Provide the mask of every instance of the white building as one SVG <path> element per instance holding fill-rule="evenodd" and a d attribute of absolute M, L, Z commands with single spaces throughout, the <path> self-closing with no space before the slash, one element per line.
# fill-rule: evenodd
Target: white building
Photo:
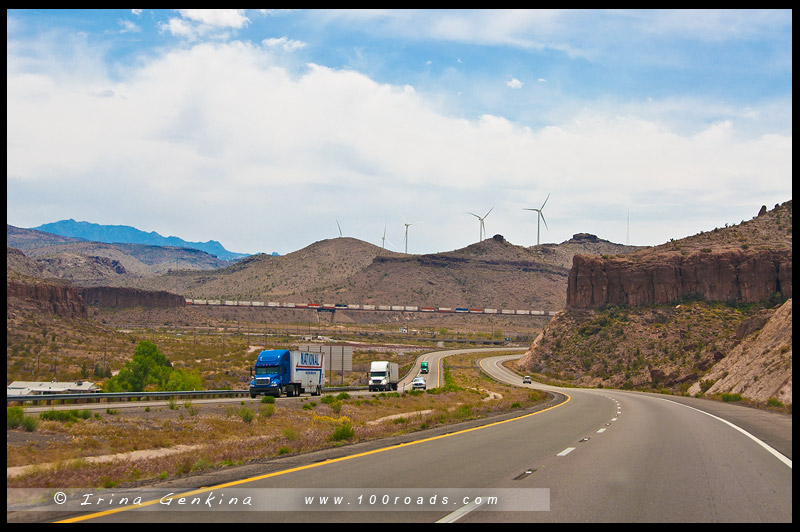
<path fill-rule="evenodd" d="M 7 388 L 7 396 L 28 395 L 67 394 L 74 393 L 94 393 L 102 391 L 97 384 L 87 381 L 57 382 L 13 381 Z"/>

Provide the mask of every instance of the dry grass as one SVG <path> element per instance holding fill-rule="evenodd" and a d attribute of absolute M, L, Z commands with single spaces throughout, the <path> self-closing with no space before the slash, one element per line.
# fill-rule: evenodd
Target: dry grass
<path fill-rule="evenodd" d="M 168 478 L 271 458 L 285 454 L 299 454 L 347 443 L 367 441 L 495 414 L 529 406 L 542 399 L 529 390 L 495 383 L 477 371 L 473 356 L 448 358 L 447 391 L 373 394 L 365 396 L 327 395 L 321 399 L 305 397 L 298 401 L 281 401 L 272 405 L 248 401 L 244 404 L 180 405 L 174 410 L 165 405 L 146 412 L 142 409 L 119 409 L 118 413 L 71 422 L 43 421 L 34 434 L 39 438 L 49 436 L 50 442 L 45 445 L 20 442 L 7 444 L 7 467 L 39 463 L 41 467 L 23 475 L 7 478 L 7 487 L 107 487 Z M 105 463 L 89 463 L 88 457 L 150 449 L 168 449 L 179 445 L 192 445 L 190 450 L 168 455 L 154 454 L 150 457 L 136 460 L 118 459 Z M 352 427 L 352 437 L 333 440 L 334 432 L 343 427 Z M 375 423 L 368 422 L 398 414 L 402 416 Z M 54 468 L 43 465 L 57 463 Z"/>

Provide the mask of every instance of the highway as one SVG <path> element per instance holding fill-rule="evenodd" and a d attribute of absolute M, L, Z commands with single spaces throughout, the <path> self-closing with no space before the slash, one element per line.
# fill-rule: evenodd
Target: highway
<path fill-rule="evenodd" d="M 611 390 L 558 389 L 534 383 L 530 386 L 551 390 L 560 398 L 539 411 L 485 425 L 471 423 L 457 428 L 429 431 L 393 440 L 354 445 L 242 469 L 239 478 L 198 478 L 193 486 L 177 483 L 131 510 L 79 515 L 80 520 L 126 522 L 446 522 L 792 522 L 791 417 L 712 401 Z M 522 385 L 519 376 L 508 373 L 496 357 L 482 360 L 483 369 L 497 378 Z M 445 353 L 436 353 L 432 358 L 431 380 L 440 376 L 439 363 Z M 436 499 L 437 505 L 419 504 Z"/>

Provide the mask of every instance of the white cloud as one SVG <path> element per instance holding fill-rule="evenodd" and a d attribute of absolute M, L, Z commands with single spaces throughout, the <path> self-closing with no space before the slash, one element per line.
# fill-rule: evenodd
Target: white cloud
<path fill-rule="evenodd" d="M 307 46 L 307 43 L 290 39 L 284 36 L 280 38 L 270 38 L 262 40 L 262 44 L 268 48 L 279 49 L 288 52 L 292 52 Z"/>
<path fill-rule="evenodd" d="M 520 88 L 525 84 L 519 80 L 513 77 L 510 81 L 506 82 L 506 85 L 511 88 L 518 89 Z"/>
<path fill-rule="evenodd" d="M 250 21 L 245 15 L 245 10 L 239 9 L 183 9 L 178 11 L 181 16 L 170 18 L 167 23 L 161 22 L 159 26 L 160 30 L 168 32 L 178 37 L 190 40 L 195 40 L 202 36 L 229 37 L 226 30 L 243 28 Z"/>
<path fill-rule="evenodd" d="M 120 20 L 119 22 L 122 27 L 121 33 L 134 32 L 141 32 L 141 28 L 138 25 L 131 21 L 125 20 Z"/>
<path fill-rule="evenodd" d="M 247 24 L 249 20 L 245 15 L 245 10 L 241 9 L 182 9 L 178 11 L 185 18 L 208 26 L 232 28 L 240 28 Z"/>
<path fill-rule="evenodd" d="M 160 226 L 139 227 L 177 235 L 188 240 L 219 240 L 232 251 L 291 251 L 339 233 L 324 234 L 325 221 L 339 220 L 352 236 L 378 243 L 385 221 L 390 222 L 388 238 L 401 246 L 400 215 L 425 222 L 413 228 L 411 253 L 451 250 L 475 241 L 475 229 L 463 212 L 496 207 L 486 224 L 489 234 L 501 233 L 514 244 L 531 245 L 533 224 L 522 208 L 539 205 L 552 192 L 543 241 L 560 242 L 581 231 L 612 239 L 608 210 L 628 206 L 643 236 L 631 243 L 655 244 L 713 227 L 698 227 L 691 211 L 740 198 L 763 204 L 764 191 L 791 190 L 792 156 L 791 134 L 742 135 L 736 120 L 720 120 L 688 132 L 674 127 L 655 110 L 587 108 L 539 130 L 523 127 L 502 116 L 484 115 L 475 121 L 444 115 L 412 87 L 381 84 L 358 72 L 310 64 L 298 75 L 278 66 L 265 47 L 233 42 L 224 44 L 201 44 L 171 52 L 112 80 L 92 70 L 89 77 L 32 74 L 9 48 L 7 81 L 8 117 L 7 167 L 9 224 L 33 214 L 30 205 L 11 192 L 23 190 L 45 196 L 58 192 L 72 200 L 48 204 L 47 219 L 32 221 L 27 227 L 67 217 L 138 226 L 164 216 Z M 680 207 L 687 216 L 666 225 L 667 205 Z M 762 106 L 750 106 L 740 112 L 750 118 L 764 114 Z M 701 109 L 706 102 L 683 102 L 683 112 Z M 61 67 L 70 72 L 81 73 L 85 65 L 75 62 Z M 624 220 L 615 241 L 624 242 Z M 653 211 L 642 215 L 632 207 Z"/>

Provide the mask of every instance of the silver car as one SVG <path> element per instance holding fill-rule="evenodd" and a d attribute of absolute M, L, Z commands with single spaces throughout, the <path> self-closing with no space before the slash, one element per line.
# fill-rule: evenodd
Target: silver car
<path fill-rule="evenodd" d="M 522 382 L 524 384 L 531 384 L 532 382 L 531 377 L 529 376 L 524 376 Z"/>
<path fill-rule="evenodd" d="M 426 380 L 422 377 L 415 377 L 412 382 L 412 389 L 420 389 L 425 390 L 426 388 Z"/>

